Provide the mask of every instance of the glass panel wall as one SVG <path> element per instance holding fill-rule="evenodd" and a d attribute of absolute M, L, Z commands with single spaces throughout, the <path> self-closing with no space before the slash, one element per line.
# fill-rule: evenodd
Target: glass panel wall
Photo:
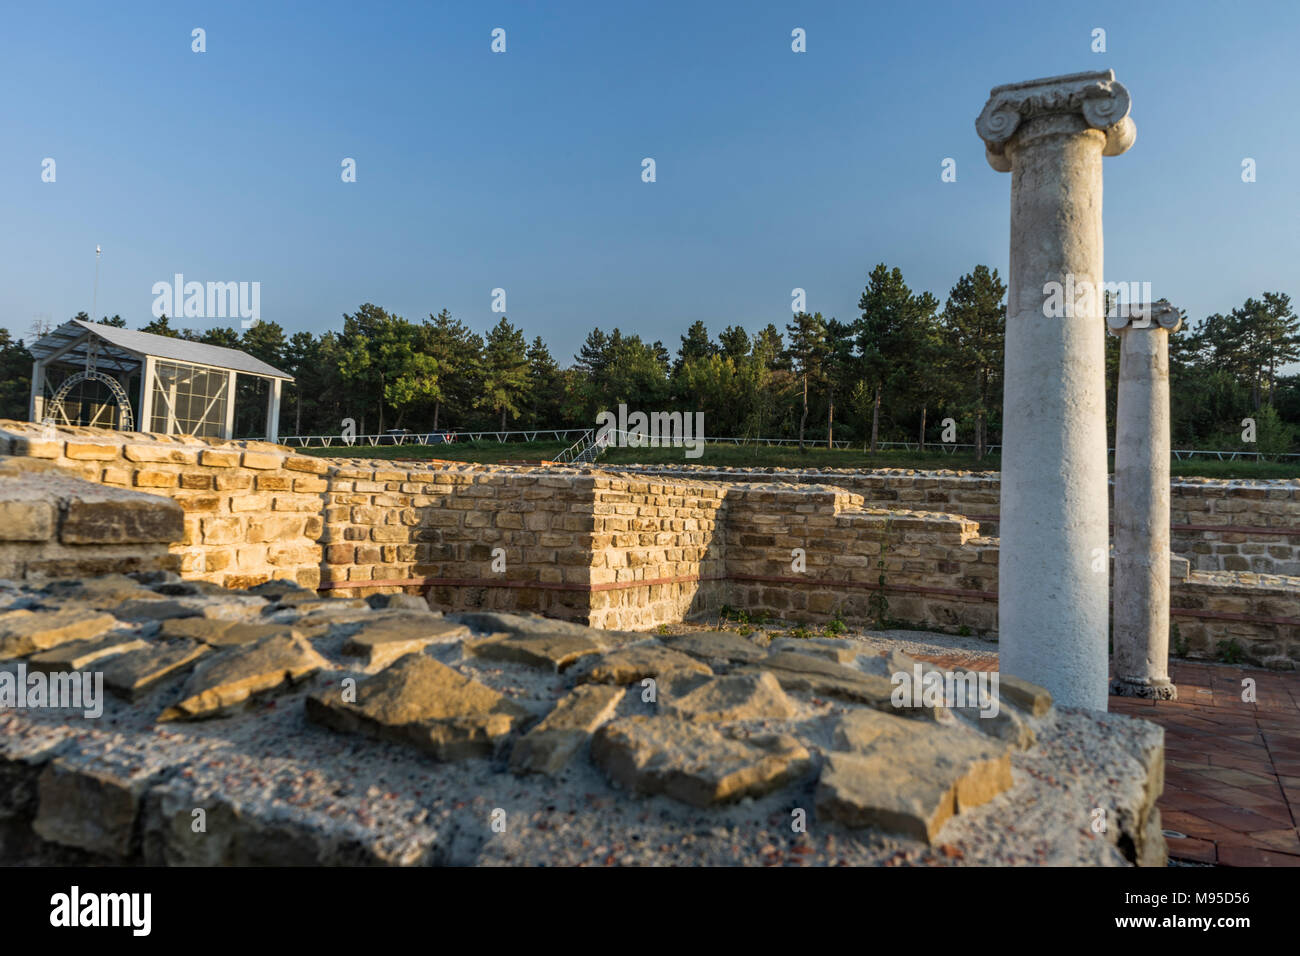
<path fill-rule="evenodd" d="M 169 434 L 188 434 L 200 437 L 222 437 L 225 422 L 227 390 L 230 372 L 159 360 L 156 364 L 151 425 L 149 430 Z"/>

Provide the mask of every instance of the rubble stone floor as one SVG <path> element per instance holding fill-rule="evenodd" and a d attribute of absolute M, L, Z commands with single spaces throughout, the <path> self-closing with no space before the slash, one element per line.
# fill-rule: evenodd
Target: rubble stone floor
<path fill-rule="evenodd" d="M 815 635 L 800 626 L 746 636 L 701 625 L 695 633 L 605 631 L 539 617 L 482 611 L 440 615 L 414 595 L 375 595 L 369 600 L 328 598 L 284 581 L 236 592 L 163 573 L 53 581 L 35 586 L 0 581 L 0 847 L 0 859 L 18 864 L 122 862 L 152 865 L 1098 865 L 1164 865 L 1165 844 L 1155 803 L 1164 764 L 1163 734 L 1141 719 L 1054 707 L 1043 689 L 1003 677 L 997 713 L 925 700 L 895 701 L 892 675 L 923 669 L 909 653 L 989 652 L 979 639 L 917 640 L 914 632 Z M 110 695 L 89 708 L 42 688 L 70 687 L 71 673 L 94 674 Z"/>
<path fill-rule="evenodd" d="M 1112 696 L 1109 711 L 1154 721 L 1166 730 L 1166 773 L 1164 794 L 1157 800 L 1172 861 L 1233 866 L 1300 867 L 1300 672 L 1281 672 L 1208 662 L 1173 660 L 1169 672 L 1179 691 L 1178 701 L 1154 701 Z M 996 669 L 997 653 L 934 647 L 930 653 L 912 653 L 943 668 Z M 1244 679 L 1255 681 L 1255 702 L 1242 702 Z M 941 635 L 911 634 L 913 640 L 951 641 Z"/>

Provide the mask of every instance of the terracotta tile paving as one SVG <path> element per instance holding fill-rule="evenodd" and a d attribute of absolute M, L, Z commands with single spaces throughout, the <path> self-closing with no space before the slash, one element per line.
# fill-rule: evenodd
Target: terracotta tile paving
<path fill-rule="evenodd" d="M 1164 828 L 1186 835 L 1168 839 L 1171 858 L 1230 866 L 1300 866 L 1300 786 L 1294 770 L 1300 759 L 1300 673 L 1271 671 L 1210 663 L 1171 661 L 1171 676 L 1179 690 L 1179 701 L 1156 702 L 1110 697 L 1110 710 L 1151 720 L 1166 727 L 1166 790 L 1159 802 Z M 1255 702 L 1242 702 L 1243 679 L 1255 681 Z"/>
<path fill-rule="evenodd" d="M 1111 696 L 1110 711 L 1151 720 L 1166 729 L 1166 787 L 1159 803 L 1164 829 L 1184 835 L 1167 837 L 1170 855 L 1175 860 L 1230 866 L 1300 867 L 1300 672 L 1276 672 L 1240 666 L 1171 660 L 1170 675 L 1178 688 L 1179 700 L 1158 702 Z M 997 668 L 996 654 L 956 653 L 924 658 L 940 666 L 990 670 Z M 1243 679 L 1255 681 L 1255 702 L 1243 702 Z"/>

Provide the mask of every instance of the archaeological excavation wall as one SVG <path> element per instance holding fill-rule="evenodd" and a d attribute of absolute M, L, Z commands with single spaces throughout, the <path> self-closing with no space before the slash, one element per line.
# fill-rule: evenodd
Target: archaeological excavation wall
<path fill-rule="evenodd" d="M 1189 560 L 1196 571 L 1251 571 L 1265 574 L 1300 575 L 1300 479 L 1276 480 L 1230 480 L 1175 478 L 1171 484 L 1172 552 Z M 963 515 L 979 522 L 983 534 L 998 535 L 1000 511 L 1000 481 L 997 473 L 927 472 L 885 469 L 869 473 L 654 465 L 650 466 L 619 466 L 619 470 L 638 474 L 732 482 L 774 482 L 829 485 L 861 494 L 867 507 L 933 511 Z"/>
<path fill-rule="evenodd" d="M 179 570 L 180 561 L 168 547 L 182 536 L 184 514 L 180 506 L 172 500 L 85 482 L 48 463 L 37 459 L 0 458 L 0 579 L 57 578 L 119 573 Z"/>
<path fill-rule="evenodd" d="M 223 443 L 152 435 L 0 422 L 0 452 L 26 467 L 56 468 L 111 490 L 129 489 L 173 501 L 171 540 L 105 542 L 107 559 L 176 563 L 184 576 L 239 588 L 282 577 L 342 598 L 403 590 L 427 594 L 440 609 L 530 610 L 606 628 L 638 630 L 732 606 L 751 614 L 808 622 L 881 621 L 989 635 L 997 630 L 998 538 L 987 535 L 986 517 L 997 518 L 997 476 L 888 474 L 807 476 L 794 473 L 656 469 L 601 470 L 400 463 L 311 458 L 265 443 Z M 1171 596 L 1174 652 L 1213 658 L 1235 640 L 1250 662 L 1288 668 L 1300 660 L 1300 577 L 1233 570 L 1192 570 L 1174 561 Z M 1186 482 L 1175 486 L 1175 523 L 1196 508 L 1196 520 L 1240 549 L 1261 547 L 1246 521 L 1283 532 L 1294 519 L 1295 489 L 1287 483 Z M 57 563 L 31 573 L 53 573 Z M 4 576 L 26 576 L 19 566 Z"/>

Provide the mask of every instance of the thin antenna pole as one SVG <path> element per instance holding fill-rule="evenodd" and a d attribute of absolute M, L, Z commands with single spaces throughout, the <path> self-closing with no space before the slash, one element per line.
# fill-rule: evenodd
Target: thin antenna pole
<path fill-rule="evenodd" d="M 100 257 L 102 253 L 101 247 L 97 244 L 96 249 L 96 259 L 95 274 L 94 289 L 90 319 L 92 323 L 96 322 L 94 315 L 97 310 L 97 298 Z"/>

